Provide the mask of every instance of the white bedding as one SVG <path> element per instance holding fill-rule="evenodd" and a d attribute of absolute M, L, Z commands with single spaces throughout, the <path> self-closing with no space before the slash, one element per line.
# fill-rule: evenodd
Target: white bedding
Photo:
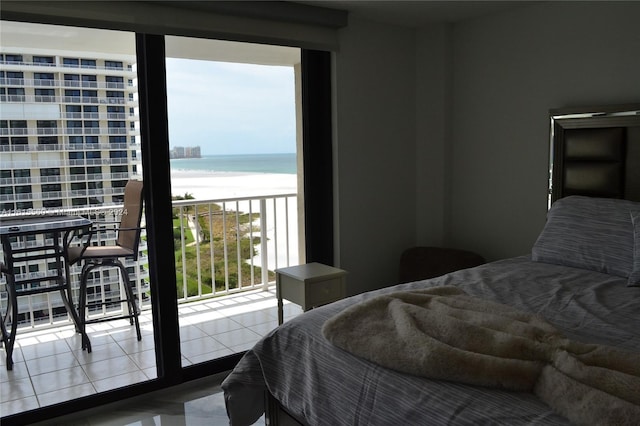
<path fill-rule="evenodd" d="M 440 286 L 456 286 L 471 295 L 506 304 L 522 311 L 541 315 L 567 338 L 578 341 L 611 346 L 630 351 L 640 352 L 640 287 L 628 287 L 626 278 L 565 266 L 534 262 L 527 256 L 495 262 L 428 280 L 399 285 L 349 298 L 308 312 L 286 323 L 268 335 L 249 351 L 223 383 L 228 410 L 233 424 L 249 424 L 262 415 L 264 408 L 264 392 L 269 391 L 290 414 L 303 424 L 316 425 L 463 424 L 548 425 L 569 424 L 567 418 L 558 414 L 531 392 L 520 392 L 482 387 L 442 380 L 433 380 L 385 368 L 338 348 L 325 339 L 320 330 L 326 321 L 353 304 L 387 293 Z"/>

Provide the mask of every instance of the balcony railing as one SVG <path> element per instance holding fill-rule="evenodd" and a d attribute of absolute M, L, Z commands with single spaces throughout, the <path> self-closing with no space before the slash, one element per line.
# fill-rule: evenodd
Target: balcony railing
<path fill-rule="evenodd" d="M 178 303 L 183 303 L 256 289 L 266 289 L 275 282 L 274 272 L 276 268 L 297 264 L 300 258 L 298 244 L 297 194 L 283 194 L 253 197 L 200 200 L 182 200 L 173 202 L 174 246 L 176 261 Z M 44 293 L 19 298 L 19 328 L 41 328 L 70 323 L 58 293 Z M 146 237 L 142 238 L 138 261 L 128 261 L 124 266 L 129 270 L 140 307 L 146 309 L 150 308 L 150 290 L 146 251 Z M 118 272 L 114 271 L 96 275 L 89 284 L 89 300 L 98 298 L 102 300 L 117 299 L 121 288 Z M 121 210 L 122 206 L 111 205 L 107 206 L 83 206 L 73 210 L 50 210 L 59 213 L 79 214 L 87 217 L 107 216 L 105 220 L 114 220 L 110 216 Z M 115 313 L 127 308 L 117 303 L 89 313 L 92 318 Z M 73 265 L 70 269 L 74 301 L 78 296 L 80 265 Z M 0 282 L 0 308 L 3 313 L 7 308 L 6 279 L 2 278 Z M 40 265 L 40 271 L 30 273 L 46 273 L 46 265 Z M 105 238 L 115 239 L 115 232 Z M 26 244 L 38 244 L 35 240 Z"/>

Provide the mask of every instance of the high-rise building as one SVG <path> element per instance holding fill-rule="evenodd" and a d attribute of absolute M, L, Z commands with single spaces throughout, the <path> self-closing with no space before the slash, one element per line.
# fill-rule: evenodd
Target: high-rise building
<path fill-rule="evenodd" d="M 66 51 L 47 49 L 22 48 L 14 46 L 2 46 L 0 53 L 0 210 L 2 214 L 42 212 L 48 209 L 73 209 L 95 217 L 108 213 L 108 207 L 122 204 L 125 185 L 129 179 L 141 179 L 141 167 L 135 62 L 135 56 L 94 52 Z M 89 297 L 109 298 L 118 292 L 118 274 L 115 270 L 94 273 L 94 283 L 88 290 Z M 127 265 L 132 280 L 142 296 L 146 275 L 146 248 L 143 242 L 140 249 L 143 256 L 137 261 Z M 45 309 L 51 309 L 44 294 L 41 298 L 32 297 L 31 305 Z M 15 273 L 46 273 L 47 265 L 36 265 Z M 60 300 L 53 303 L 53 316 L 65 314 Z M 39 309 L 33 309 L 33 316 L 39 316 Z M 30 321 L 22 314 L 19 321 Z"/>

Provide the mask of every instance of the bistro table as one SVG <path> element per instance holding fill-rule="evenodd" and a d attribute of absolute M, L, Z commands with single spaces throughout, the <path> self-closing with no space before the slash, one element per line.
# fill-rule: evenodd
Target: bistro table
<path fill-rule="evenodd" d="M 44 215 L 17 215 L 0 217 L 0 237 L 2 245 L 4 262 L 3 274 L 6 280 L 6 290 L 8 295 L 7 308 L 4 315 L 0 312 L 0 327 L 6 354 L 6 369 L 12 371 L 13 363 L 12 356 L 18 322 L 18 297 L 59 291 L 65 307 L 75 324 L 77 332 L 81 330 L 78 314 L 74 308 L 71 288 L 69 263 L 66 258 L 67 247 L 78 231 L 90 229 L 92 222 L 84 217 L 62 214 Z M 28 272 L 29 265 L 42 260 L 46 261 L 47 272 Z M 10 329 L 8 332 L 6 325 L 10 318 Z M 17 273 L 15 268 L 21 269 L 25 272 Z"/>

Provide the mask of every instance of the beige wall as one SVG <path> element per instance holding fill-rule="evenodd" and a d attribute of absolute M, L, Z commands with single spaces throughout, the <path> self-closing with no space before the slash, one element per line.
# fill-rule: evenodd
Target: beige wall
<path fill-rule="evenodd" d="M 545 222 L 549 139 L 548 109 L 571 106 L 627 103 L 640 101 L 640 28 L 638 22 L 640 3 L 574 2 L 545 3 L 454 26 L 453 35 L 453 76 L 451 244 L 476 250 L 491 260 L 528 253 Z"/>
<path fill-rule="evenodd" d="M 452 25 L 440 24 L 417 30 L 353 19 L 340 33 L 340 50 L 335 56 L 336 221 L 338 225 L 337 254 L 339 265 L 349 271 L 349 293 L 355 293 L 394 283 L 401 250 L 412 245 L 442 245 L 474 250 L 491 260 L 527 254 L 545 222 L 549 139 L 548 109 L 569 106 L 639 102 L 640 98 L 640 28 L 637 24 L 640 3 L 571 2 L 543 3 Z"/>
<path fill-rule="evenodd" d="M 338 259 L 339 266 L 349 271 L 347 282 L 349 294 L 397 282 L 397 262 L 402 249 L 413 244 L 415 239 L 416 182 L 415 161 L 415 67 L 414 32 L 409 29 L 387 26 L 351 19 L 348 27 L 340 31 L 340 51 L 335 54 L 334 111 L 336 171 L 335 189 Z"/>

